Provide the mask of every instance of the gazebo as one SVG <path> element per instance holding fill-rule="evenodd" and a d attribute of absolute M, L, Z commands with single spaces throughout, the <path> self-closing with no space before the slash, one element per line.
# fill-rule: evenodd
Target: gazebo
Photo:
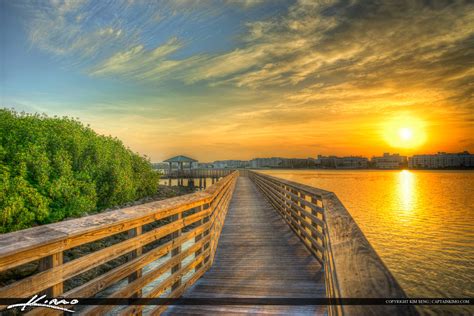
<path fill-rule="evenodd" d="M 196 162 L 197 163 L 198 161 L 194 159 L 181 155 L 180 155 L 168 159 L 163 162 L 165 162 L 169 163 L 169 171 L 171 174 L 173 163 L 177 163 L 178 165 L 178 170 L 183 170 L 184 166 L 185 162 L 186 163 L 189 165 L 189 169 L 193 168 L 192 167 L 192 164 Z"/>

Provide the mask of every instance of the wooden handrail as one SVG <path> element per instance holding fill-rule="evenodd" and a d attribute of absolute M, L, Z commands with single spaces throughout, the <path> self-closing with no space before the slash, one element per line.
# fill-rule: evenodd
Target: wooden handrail
<path fill-rule="evenodd" d="M 11 269 L 32 261 L 40 260 L 40 272 L 0 288 L 0 298 L 31 298 L 34 294 L 48 292 L 51 296 L 71 297 L 91 297 L 128 276 L 128 284 L 110 295 L 114 297 L 125 297 L 142 296 L 142 289 L 153 282 L 153 289 L 144 296 L 153 297 L 161 294 L 167 289 L 171 289 L 170 297 L 177 297 L 211 266 L 214 256 L 218 240 L 239 171 L 233 171 L 210 187 L 203 191 L 155 202 L 148 203 L 103 213 L 0 235 L 0 272 Z M 128 234 L 126 238 L 106 247 L 67 262 L 63 261 L 63 251 L 122 233 Z M 63 283 L 67 280 L 122 256 L 126 257 L 127 261 L 81 285 L 63 292 Z M 114 306 L 99 305 L 88 308 L 81 313 L 93 315 L 103 314 Z M 142 268 L 169 253 L 169 255 L 159 266 L 142 275 Z M 58 315 L 56 310 L 37 308 L 30 311 L 31 315 Z M 170 276 L 164 280 L 155 281 L 166 271 L 170 271 Z M 183 243 L 194 240 L 194 244 L 183 251 Z M 135 315 L 141 313 L 141 307 L 131 307 Z M 194 259 L 184 265 L 183 260 L 194 254 Z M 190 270 L 194 274 L 188 280 L 183 278 Z M 153 242 L 167 238 L 164 243 L 156 246 Z M 154 246 L 145 253 L 144 246 Z M 157 308 L 152 314 L 161 310 Z"/>
<path fill-rule="evenodd" d="M 352 217 L 334 193 L 249 170 L 248 174 L 283 218 L 314 256 L 322 265 L 325 271 L 326 293 L 328 298 L 336 300 L 342 298 L 406 298 L 406 294 L 370 244 Z M 417 315 L 414 306 L 395 305 L 329 305 L 329 315 Z"/>

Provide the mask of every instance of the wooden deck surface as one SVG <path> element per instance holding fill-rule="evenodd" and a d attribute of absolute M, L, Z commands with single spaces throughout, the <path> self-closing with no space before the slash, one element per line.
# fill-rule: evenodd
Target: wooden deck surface
<path fill-rule="evenodd" d="M 272 298 L 278 297 L 293 298 L 304 298 L 325 297 L 324 274 L 320 265 L 291 230 L 248 177 L 239 177 L 220 238 L 214 263 L 210 270 L 184 293 L 183 297 L 196 298 Z M 182 305 L 170 306 L 164 315 L 220 315 L 257 313 L 262 314 L 279 314 L 306 315 L 323 314 L 327 311 L 325 306 L 273 306 L 267 305 L 247 306 L 215 305 L 210 306 L 194 305 L 180 306 Z"/>

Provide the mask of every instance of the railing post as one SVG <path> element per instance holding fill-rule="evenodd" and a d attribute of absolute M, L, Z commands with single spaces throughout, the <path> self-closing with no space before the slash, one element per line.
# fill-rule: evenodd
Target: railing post
<path fill-rule="evenodd" d="M 139 226 L 135 228 L 128 231 L 128 237 L 131 238 L 138 236 L 142 234 L 142 226 Z M 140 269 L 135 272 L 129 275 L 128 279 L 128 283 L 130 283 L 141 276 L 142 274 L 142 270 Z M 142 253 L 142 247 L 140 247 L 130 253 L 129 257 L 129 261 L 141 255 Z M 141 293 L 137 292 L 137 296 L 141 296 Z"/>
<path fill-rule="evenodd" d="M 300 199 L 298 205 L 304 210 L 306 210 L 306 206 L 304 202 L 301 201 L 306 199 L 306 195 L 302 192 L 299 192 L 299 195 Z M 303 221 L 307 222 L 307 218 L 303 211 L 299 211 L 300 217 L 301 217 L 301 221 Z M 304 227 L 302 228 L 306 230 L 306 227 Z"/>
<path fill-rule="evenodd" d="M 39 271 L 43 271 L 59 266 L 63 264 L 63 252 L 59 252 L 52 255 L 43 258 L 39 260 Z M 54 298 L 60 296 L 63 292 L 63 282 L 61 282 L 49 288 L 44 291 L 46 295 Z"/>
<path fill-rule="evenodd" d="M 135 228 L 128 231 L 128 237 L 131 238 L 138 236 L 142 234 L 142 226 L 139 226 Z M 134 272 L 128 276 L 128 283 L 130 283 L 139 278 L 142 276 L 142 269 L 138 269 L 138 270 Z M 135 250 L 131 252 L 128 258 L 129 261 L 134 259 L 141 255 L 142 255 L 142 247 L 140 247 Z M 141 316 L 142 314 L 142 305 L 138 305 L 134 307 L 133 315 Z M 142 296 L 142 290 L 140 289 L 131 296 L 134 297 L 138 298 Z"/>
<path fill-rule="evenodd" d="M 194 254 L 195 258 L 199 256 L 203 251 L 204 249 L 204 245 L 198 249 Z M 195 237 L 195 243 L 199 242 L 203 237 L 204 232 L 202 232 Z M 195 270 L 196 272 L 202 267 L 202 263 L 200 263 L 196 266 Z M 202 219 L 198 222 L 200 227 L 202 225 L 204 224 L 204 219 Z M 204 205 L 199 206 L 199 210 L 200 212 L 204 210 Z"/>
<path fill-rule="evenodd" d="M 324 227 L 322 227 L 319 225 L 313 221 L 311 219 L 311 223 L 315 230 L 320 231 L 323 235 L 325 234 L 324 229 Z M 320 238 L 318 235 L 314 234 L 311 235 L 315 238 L 316 242 L 320 242 L 324 250 L 326 250 L 325 243 L 324 239 Z M 318 199 L 313 196 L 311 196 L 311 202 L 313 205 L 318 206 Z M 318 218 L 319 218 L 318 213 L 318 212 L 312 209 L 311 210 L 311 214 Z M 324 253 L 321 255 L 324 261 Z M 320 220 L 324 221 L 324 217 Z M 320 229 L 319 229 L 320 227 L 322 228 Z"/>
<path fill-rule="evenodd" d="M 177 255 L 181 253 L 181 245 L 172 250 L 171 253 L 171 257 L 177 256 Z M 181 262 L 180 262 L 171 268 L 171 274 L 173 274 L 181 269 Z M 174 239 L 178 238 L 181 234 L 183 230 L 180 229 L 173 233 L 172 232 L 171 238 Z M 172 291 L 179 287 L 181 284 L 181 277 L 172 285 L 171 289 Z M 182 213 L 180 213 L 173 216 L 172 215 L 172 220 L 173 222 L 178 221 L 182 219 Z"/>
<path fill-rule="evenodd" d="M 206 236 L 212 233 L 213 227 L 214 226 L 212 226 L 202 233 L 202 237 Z M 207 250 L 211 245 L 212 241 L 212 239 L 210 239 L 207 243 L 203 245 L 202 250 L 203 251 Z M 210 221 L 213 214 L 209 214 L 211 215 L 209 215 L 203 219 L 203 223 L 206 223 Z M 207 264 L 209 260 L 210 256 L 208 256 L 203 260 L 204 264 Z M 212 203 L 208 203 L 204 205 L 204 208 L 211 208 Z M 212 213 L 212 210 L 210 210 L 211 212 Z"/>
<path fill-rule="evenodd" d="M 282 184 L 283 195 L 285 198 L 284 204 L 285 216 L 290 221 L 289 216 L 291 216 L 289 209 L 290 205 L 290 204 L 287 199 L 288 198 L 290 197 L 287 191 L 287 189 L 286 185 Z"/>
<path fill-rule="evenodd" d="M 301 231 L 301 225 L 300 216 L 298 216 L 300 213 L 298 209 L 293 205 L 299 205 L 298 201 L 299 202 L 297 198 L 293 196 L 290 196 L 290 200 L 294 203 L 290 206 L 293 211 L 291 214 L 295 224 L 293 224 L 298 235 L 302 238 L 304 238 L 304 236 Z M 297 196 L 298 196 L 298 191 L 290 187 L 289 188 L 290 192 Z"/>

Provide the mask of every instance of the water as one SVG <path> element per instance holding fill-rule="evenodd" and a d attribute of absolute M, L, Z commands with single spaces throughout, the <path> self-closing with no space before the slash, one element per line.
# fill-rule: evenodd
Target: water
<path fill-rule="evenodd" d="M 463 297 L 474 298 L 474 171 L 416 171 L 318 170 L 267 170 L 261 172 L 335 192 L 351 214 L 377 252 L 410 297 Z M 450 307 L 442 306 L 422 307 L 423 312 L 428 314 L 454 312 L 458 314 L 474 314 L 474 308 L 465 306 Z"/>

